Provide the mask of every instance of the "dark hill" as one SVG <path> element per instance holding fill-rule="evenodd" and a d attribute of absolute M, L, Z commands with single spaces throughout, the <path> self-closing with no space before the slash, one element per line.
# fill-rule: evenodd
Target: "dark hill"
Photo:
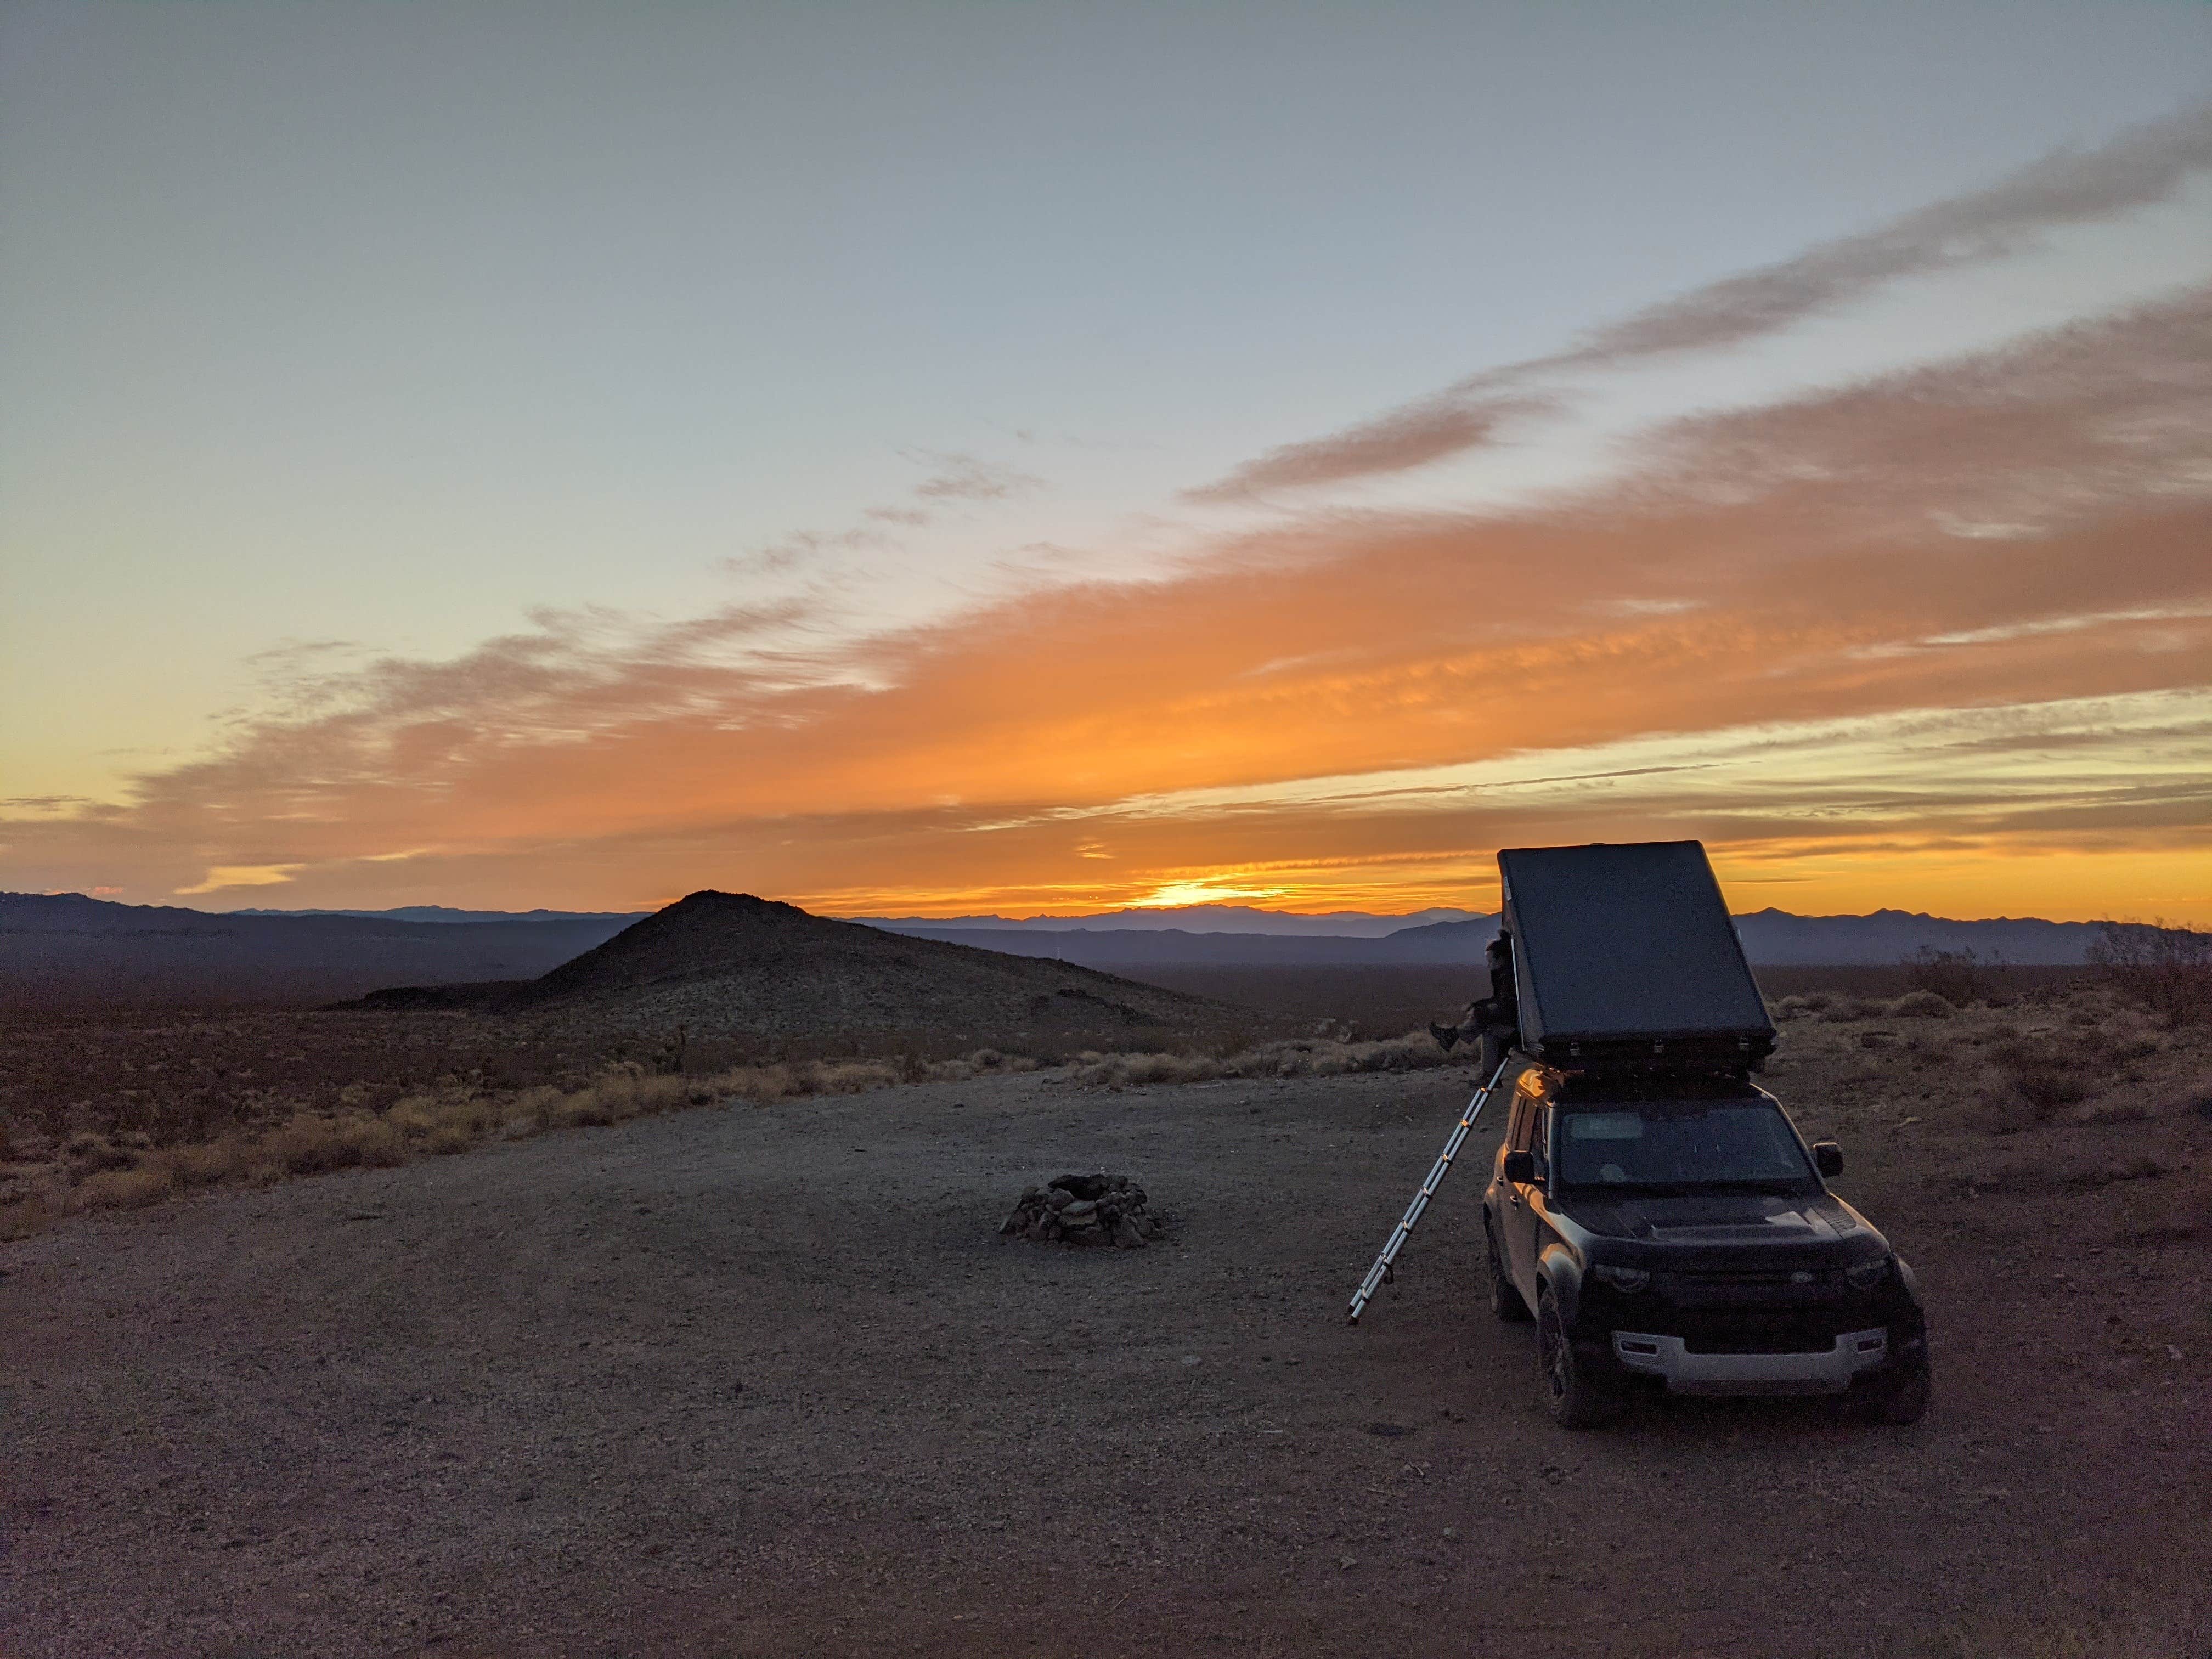
<path fill-rule="evenodd" d="M 778 902 L 710 890 L 694 893 L 532 982 L 503 986 L 381 992 L 368 999 L 372 1006 L 465 1006 L 556 1021 L 567 1030 L 656 1034 L 683 1028 L 692 1038 L 809 1038 L 919 1034 L 1000 1044 L 1127 1037 L 1140 1031 L 1148 1041 L 1237 1021 L 1243 1010 L 1066 963 L 890 933 L 864 925 L 830 920 Z"/>

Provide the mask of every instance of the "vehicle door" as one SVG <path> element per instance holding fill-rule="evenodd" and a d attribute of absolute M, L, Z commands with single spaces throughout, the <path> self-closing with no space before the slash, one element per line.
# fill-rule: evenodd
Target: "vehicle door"
<path fill-rule="evenodd" d="M 1540 1192 L 1547 1147 L 1542 1130 L 1549 1117 L 1549 1103 L 1538 1097 L 1518 1096 L 1507 1144 L 1509 1152 L 1528 1151 L 1537 1162 L 1538 1182 L 1510 1182 L 1504 1183 L 1505 1201 L 1502 1212 L 1500 1244 L 1511 1280 L 1532 1308 L 1535 1305 L 1536 1209 L 1534 1200 Z"/>

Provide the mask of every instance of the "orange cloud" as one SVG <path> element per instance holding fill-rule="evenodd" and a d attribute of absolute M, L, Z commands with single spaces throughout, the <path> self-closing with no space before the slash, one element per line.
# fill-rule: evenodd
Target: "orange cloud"
<path fill-rule="evenodd" d="M 1280 892 L 1301 908 L 1481 902 L 1498 844 L 1698 833 L 1742 878 L 1862 909 L 1927 890 L 2019 911 L 2130 908 L 2212 917 L 2206 703 L 2212 680 L 2212 290 L 2006 351 L 1755 411 L 1683 422 L 1652 436 L 1645 465 L 1627 481 L 1514 514 L 1321 514 L 1221 544 L 1170 580 L 1041 588 L 938 623 L 857 641 L 811 641 L 803 607 L 730 608 L 672 625 L 552 612 L 457 659 L 297 668 L 288 702 L 204 760 L 144 777 L 127 804 L 18 814 L 4 823 L 9 885 L 130 884 L 136 897 L 210 889 L 210 871 L 285 870 L 301 903 L 415 899 L 625 907 L 714 883 L 853 912 L 1120 905 L 1182 883 Z M 1453 774 L 1540 752 L 1556 780 Z M 2055 880 L 2059 860 L 2105 876 Z"/>

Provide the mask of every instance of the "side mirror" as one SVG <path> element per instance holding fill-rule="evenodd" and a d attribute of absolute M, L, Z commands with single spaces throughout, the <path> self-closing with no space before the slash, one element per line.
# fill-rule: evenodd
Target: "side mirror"
<path fill-rule="evenodd" d="M 1534 1182 L 1535 1177 L 1534 1153 L 1526 1150 L 1507 1152 L 1503 1166 L 1503 1178 L 1509 1182 L 1525 1184 Z"/>
<path fill-rule="evenodd" d="M 1838 1144 L 1832 1140 L 1826 1140 L 1814 1144 L 1812 1150 L 1817 1170 L 1824 1178 L 1841 1175 L 1844 1168 L 1843 1153 Z"/>

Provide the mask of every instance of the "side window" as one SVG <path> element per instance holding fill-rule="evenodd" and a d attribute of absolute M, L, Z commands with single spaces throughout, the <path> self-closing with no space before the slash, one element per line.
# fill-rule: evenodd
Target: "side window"
<path fill-rule="evenodd" d="M 1553 1111 L 1549 1103 L 1546 1103 L 1530 1113 L 1533 1125 L 1528 1147 L 1533 1155 L 1536 1178 L 1540 1182 L 1548 1181 L 1548 1152 Z"/>

